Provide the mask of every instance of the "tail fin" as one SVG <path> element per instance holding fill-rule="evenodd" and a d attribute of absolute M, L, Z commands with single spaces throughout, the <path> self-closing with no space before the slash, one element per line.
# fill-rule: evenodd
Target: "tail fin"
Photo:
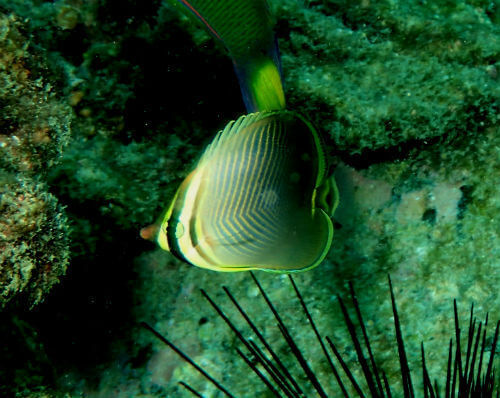
<path fill-rule="evenodd" d="M 224 45 L 233 61 L 236 73 L 238 77 L 244 101 L 249 112 L 284 109 L 285 103 L 278 49 L 272 28 L 272 20 L 268 5 L 266 0 L 170 0 L 177 4 L 182 4 L 184 9 L 202 23 L 215 39 Z"/>

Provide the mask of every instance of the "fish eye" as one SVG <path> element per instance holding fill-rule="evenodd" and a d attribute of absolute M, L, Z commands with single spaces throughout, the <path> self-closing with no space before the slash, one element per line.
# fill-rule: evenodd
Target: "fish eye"
<path fill-rule="evenodd" d="M 182 223 L 179 219 L 170 218 L 166 224 L 165 222 L 164 228 L 163 230 L 166 235 L 171 234 L 174 230 L 174 235 L 176 239 L 177 239 L 181 238 L 184 234 L 185 233 L 185 229 Z"/>
<path fill-rule="evenodd" d="M 183 225 L 180 221 L 178 222 L 177 223 L 175 232 L 175 236 L 177 239 L 181 238 L 184 234 L 185 230 Z"/>

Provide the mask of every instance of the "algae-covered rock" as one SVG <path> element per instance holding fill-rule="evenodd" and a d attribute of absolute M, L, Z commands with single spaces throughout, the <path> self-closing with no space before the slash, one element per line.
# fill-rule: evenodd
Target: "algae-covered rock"
<path fill-rule="evenodd" d="M 43 178 L 58 160 L 69 137 L 70 109 L 56 97 L 50 86 L 39 74 L 44 68 L 40 64 L 41 60 L 29 53 L 29 43 L 21 33 L 22 27 L 14 17 L 0 14 L 0 225 L 0 308 L 19 294 L 25 294 L 31 306 L 38 304 L 65 271 L 69 256 L 67 220 L 56 198 L 49 193 Z"/>
<path fill-rule="evenodd" d="M 279 20 L 277 27 L 280 47 L 283 55 L 283 68 L 290 105 L 307 114 L 332 140 L 335 147 L 350 154 L 359 153 L 363 151 L 411 144 L 415 140 L 426 141 L 441 137 L 449 138 L 482 130 L 498 122 L 500 90 L 497 73 L 500 50 L 500 28 L 498 24 L 498 7 L 487 1 L 470 2 L 370 1 L 326 1 L 303 2 L 296 0 L 272 1 Z"/>
<path fill-rule="evenodd" d="M 0 172 L 0 239 L 0 303 L 5 303 L 9 301 L 15 296 L 21 293 L 26 293 L 32 306 L 39 303 L 44 296 L 65 272 L 69 257 L 67 220 L 57 200 L 40 182 L 17 175 Z"/>
<path fill-rule="evenodd" d="M 40 68 L 38 64 L 42 61 L 29 53 L 29 43 L 20 32 L 21 26 L 14 18 L 0 14 L 0 166 L 7 169 L 42 174 L 55 163 L 62 150 L 63 146 L 68 142 L 70 116 L 69 107 L 57 99 L 49 83 L 39 76 Z"/>

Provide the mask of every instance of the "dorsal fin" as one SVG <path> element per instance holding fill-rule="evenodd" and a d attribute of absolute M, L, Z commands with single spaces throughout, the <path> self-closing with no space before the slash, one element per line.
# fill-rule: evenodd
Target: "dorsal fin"
<path fill-rule="evenodd" d="M 258 112 L 240 116 L 238 119 L 231 121 L 226 125 L 224 129 L 218 132 L 211 143 L 207 147 L 199 161 L 199 166 L 210 158 L 218 151 L 220 146 L 224 145 L 236 135 L 244 132 L 242 131 L 255 123 L 267 117 L 271 116 L 275 112 Z"/>

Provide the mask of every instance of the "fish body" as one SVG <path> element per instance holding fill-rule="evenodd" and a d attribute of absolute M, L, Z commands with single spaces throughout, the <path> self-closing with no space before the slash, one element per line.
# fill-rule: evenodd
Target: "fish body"
<path fill-rule="evenodd" d="M 283 109 L 285 108 L 285 100 L 281 76 L 281 68 L 278 49 L 274 34 L 272 17 L 266 0 L 170 0 L 174 5 L 183 5 L 183 10 L 200 22 L 211 34 L 214 38 L 224 46 L 233 62 L 236 74 L 238 77 L 243 98 L 248 112 Z"/>
<path fill-rule="evenodd" d="M 214 139 L 204 152 L 197 165 L 181 185 L 163 219 L 157 235 L 158 244 L 181 259 L 197 266 L 219 271 L 238 271 L 258 269 L 280 272 L 298 271 L 313 268 L 323 260 L 327 253 L 333 237 L 332 215 L 338 200 L 335 182 L 325 176 L 325 160 L 318 134 L 311 124 L 298 114 L 290 111 L 260 112 L 243 116 L 227 125 Z"/>

